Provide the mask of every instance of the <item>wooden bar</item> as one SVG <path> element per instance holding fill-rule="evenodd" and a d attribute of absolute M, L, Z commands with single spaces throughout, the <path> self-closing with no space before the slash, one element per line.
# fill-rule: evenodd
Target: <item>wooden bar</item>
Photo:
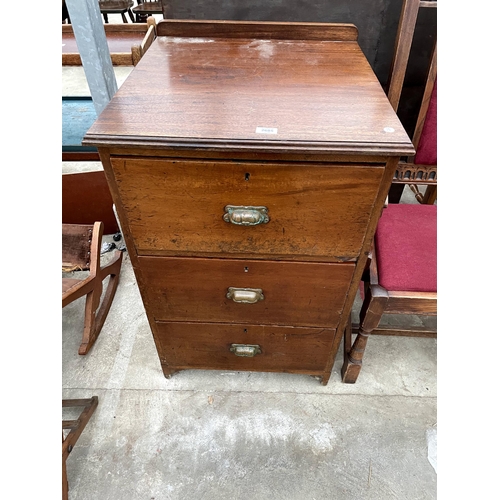
<path fill-rule="evenodd" d="M 176 20 L 163 19 L 158 25 L 158 36 L 183 37 L 237 38 L 288 40 L 303 40 L 357 42 L 358 30 L 353 24 L 307 23 L 234 21 Z"/>

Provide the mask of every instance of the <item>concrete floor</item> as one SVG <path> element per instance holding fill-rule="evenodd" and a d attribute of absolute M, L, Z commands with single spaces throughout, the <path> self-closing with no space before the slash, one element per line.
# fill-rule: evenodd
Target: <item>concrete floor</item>
<path fill-rule="evenodd" d="M 342 345 L 329 383 L 325 388 L 313 377 L 285 374 L 208 371 L 182 371 L 167 380 L 163 375 L 129 258 L 125 252 L 119 287 L 108 317 L 98 341 L 87 356 L 77 355 L 83 324 L 84 298 L 62 310 L 62 398 L 80 398 L 99 397 L 99 405 L 67 461 L 71 500 L 259 500 L 270 499 L 303 500 L 398 499 L 419 500 L 436 498 L 437 469 L 436 458 L 437 426 L 436 341 L 431 339 L 374 336 L 370 338 L 362 372 L 355 386 L 341 383 Z M 82 68 L 63 68 L 62 95 L 90 95 Z M 99 163 L 63 163 L 62 173 L 103 168 Z M 132 68 L 115 68 L 119 85 L 127 76 Z M 405 192 L 404 201 L 414 203 L 412 192 Z M 73 418 L 70 410 L 64 410 L 62 418 Z M 354 318 L 359 310 L 359 298 L 352 313 Z"/>

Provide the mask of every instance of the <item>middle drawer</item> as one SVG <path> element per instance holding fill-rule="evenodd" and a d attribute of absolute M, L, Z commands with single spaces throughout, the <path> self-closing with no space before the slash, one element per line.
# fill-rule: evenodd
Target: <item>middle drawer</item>
<path fill-rule="evenodd" d="M 242 323 L 321 327 L 335 328 L 340 317 L 355 267 L 354 263 L 324 263 L 188 258 L 139 256 L 140 272 L 144 282 L 144 294 L 156 321 L 238 322 Z"/>

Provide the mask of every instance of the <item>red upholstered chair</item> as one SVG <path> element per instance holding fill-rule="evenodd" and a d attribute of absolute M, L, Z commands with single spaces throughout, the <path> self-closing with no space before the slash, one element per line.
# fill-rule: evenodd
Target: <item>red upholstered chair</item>
<path fill-rule="evenodd" d="M 373 333 L 392 335 L 436 337 L 437 331 L 422 328 L 404 329 L 402 327 L 378 329 L 383 314 L 400 314 L 433 316 L 437 315 L 437 206 L 420 204 L 389 204 L 384 210 L 377 228 L 372 253 L 364 280 L 364 298 L 360 314 L 359 325 L 350 325 L 346 330 L 344 338 L 344 363 L 342 369 L 342 380 L 347 383 L 355 383 L 360 372 L 368 336 Z M 352 331 L 357 332 L 357 337 L 351 346 Z"/>
<path fill-rule="evenodd" d="M 344 337 L 344 362 L 341 372 L 343 382 L 355 383 L 360 372 L 364 353 L 369 335 L 373 334 L 436 337 L 437 331 L 423 328 L 380 328 L 382 314 L 393 314 L 435 316 L 437 312 L 437 208 L 435 204 L 437 180 L 437 83 L 436 52 L 434 48 L 423 98 L 413 138 L 416 154 L 414 158 L 409 158 L 399 162 L 394 182 L 412 184 L 419 204 L 390 203 L 384 210 L 378 224 L 370 257 L 363 278 L 363 300 L 358 324 L 348 325 Z M 389 84 L 388 96 L 393 108 L 397 110 L 418 10 L 422 6 L 435 6 L 437 2 L 421 2 L 417 0 L 404 0 L 396 45 L 394 62 Z M 416 184 L 428 185 L 425 195 L 421 195 Z M 352 333 L 358 333 L 353 344 Z"/>

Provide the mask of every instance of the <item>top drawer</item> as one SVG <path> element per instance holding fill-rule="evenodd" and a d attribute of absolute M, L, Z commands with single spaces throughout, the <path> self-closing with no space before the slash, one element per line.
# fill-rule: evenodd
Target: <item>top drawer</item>
<path fill-rule="evenodd" d="M 202 255 L 211 256 L 235 254 L 261 258 L 282 258 L 308 260 L 350 260 L 358 257 L 368 222 L 384 171 L 384 166 L 244 162 L 173 159 L 163 159 L 112 157 L 111 162 L 119 194 L 138 255 Z M 229 214 L 229 207 L 248 207 Z M 259 223 L 259 217 L 267 213 L 269 221 Z M 239 225 L 242 221 L 251 225 Z"/>

